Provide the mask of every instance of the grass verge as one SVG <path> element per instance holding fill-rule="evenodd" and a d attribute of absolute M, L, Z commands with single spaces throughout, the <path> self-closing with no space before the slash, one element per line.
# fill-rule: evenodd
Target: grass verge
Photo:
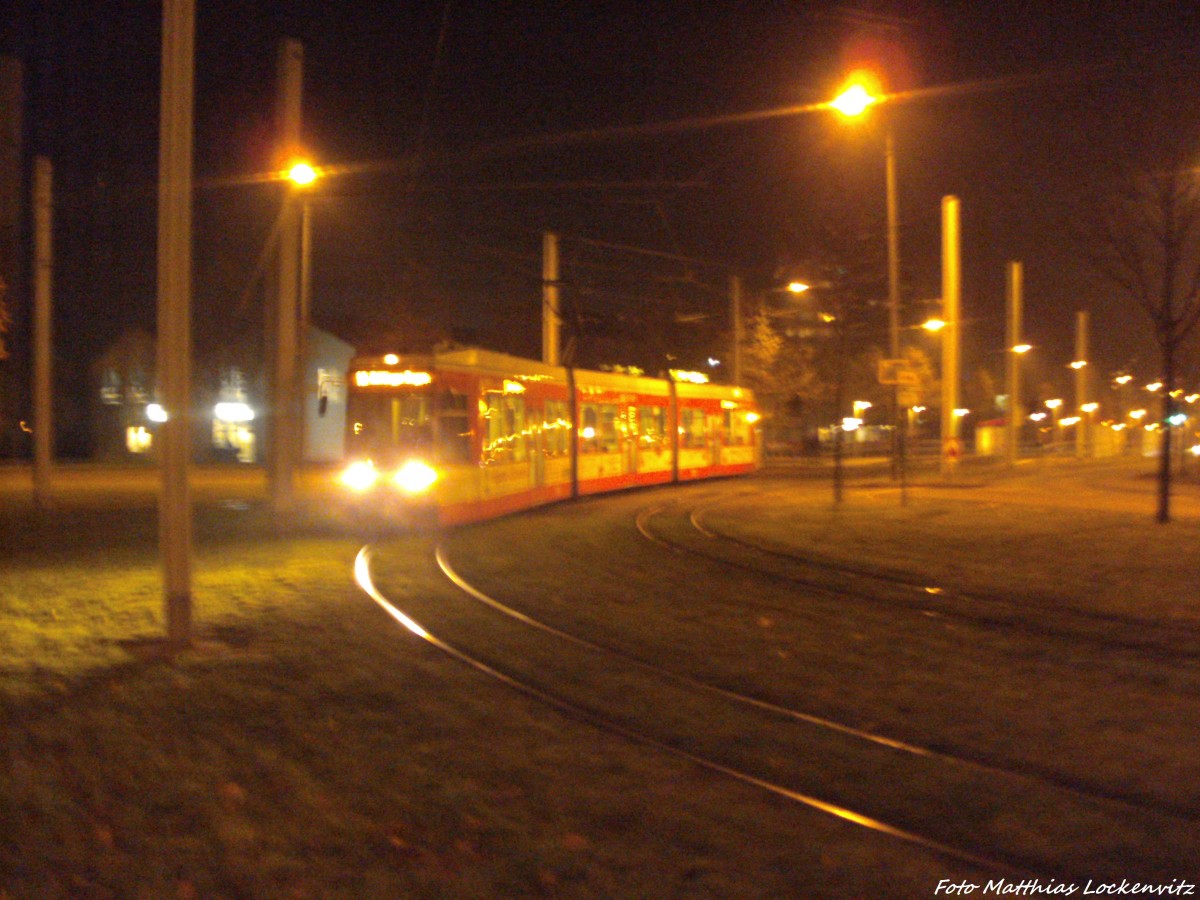
<path fill-rule="evenodd" d="M 195 584 L 197 646 L 171 660 L 146 652 L 163 631 L 152 510 L 80 510 L 45 518 L 6 513 L 6 547 L 14 551 L 0 579 L 0 897 L 158 897 L 842 896 L 928 893 L 940 878 L 970 873 L 593 730 L 495 686 L 401 632 L 351 585 L 349 569 L 357 543 L 313 530 L 276 535 L 254 507 L 200 509 Z M 422 542 L 394 543 L 389 588 L 399 602 L 436 601 L 439 585 Z"/>

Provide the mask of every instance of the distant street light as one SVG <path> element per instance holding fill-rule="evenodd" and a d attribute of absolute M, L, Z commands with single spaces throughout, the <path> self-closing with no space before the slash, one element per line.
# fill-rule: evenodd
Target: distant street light
<path fill-rule="evenodd" d="M 1053 428 L 1051 435 L 1052 448 L 1057 452 L 1058 431 L 1060 412 L 1063 402 L 1061 398 L 1055 398 L 1044 401 L 1045 406 L 1053 412 Z"/>

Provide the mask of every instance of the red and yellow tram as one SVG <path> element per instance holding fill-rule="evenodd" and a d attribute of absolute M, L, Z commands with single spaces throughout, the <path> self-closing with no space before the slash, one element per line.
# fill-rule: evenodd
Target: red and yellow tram
<path fill-rule="evenodd" d="M 758 467 L 760 456 L 759 416 L 751 392 L 734 387 L 558 367 L 480 349 L 464 349 L 417 357 L 389 355 L 355 358 L 348 379 L 346 466 L 340 480 L 364 510 L 391 518 L 428 520 L 447 525 L 477 521 L 571 497 L 634 487 L 748 473 Z"/>

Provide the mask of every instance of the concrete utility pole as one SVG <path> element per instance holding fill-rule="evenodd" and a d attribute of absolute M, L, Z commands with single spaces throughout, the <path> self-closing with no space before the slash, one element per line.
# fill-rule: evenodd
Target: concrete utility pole
<path fill-rule="evenodd" d="M 948 194 L 942 200 L 942 295 L 944 328 L 942 332 L 942 473 L 952 474 L 962 454 L 958 418 L 955 412 L 958 406 L 960 327 L 960 290 L 961 284 L 959 210 L 959 199 Z"/>
<path fill-rule="evenodd" d="M 158 313 L 157 378 L 161 402 L 169 416 L 157 432 L 162 481 L 160 504 L 160 551 L 163 562 L 168 646 L 176 650 L 189 645 L 191 637 L 191 583 L 192 527 L 188 473 L 190 457 L 190 341 L 194 27 L 194 0 L 164 0 L 163 28 L 159 177 L 158 255 Z"/>
<path fill-rule="evenodd" d="M 1091 413 L 1082 408 L 1090 403 L 1088 354 L 1089 330 L 1089 313 L 1081 310 L 1077 312 L 1077 320 L 1075 358 L 1072 365 L 1075 371 L 1075 390 L 1076 408 L 1075 415 L 1079 420 L 1076 425 L 1075 454 L 1077 458 L 1085 458 L 1090 447 Z"/>
<path fill-rule="evenodd" d="M 33 322 L 34 366 L 33 371 L 34 451 L 33 484 L 35 505 L 40 509 L 46 509 L 51 503 L 51 471 L 53 462 L 52 369 L 52 283 L 53 261 L 52 236 L 52 167 L 49 159 L 40 156 L 35 159 L 33 192 L 34 244 L 34 311 Z"/>
<path fill-rule="evenodd" d="M 299 350 L 301 215 L 291 182 L 284 179 L 280 218 L 277 301 L 275 315 L 272 393 L 267 466 L 268 493 L 273 511 L 278 515 L 290 513 L 294 504 L 294 480 L 299 442 L 299 407 L 297 385 L 297 358 Z M 283 167 L 288 166 L 300 150 L 303 49 L 299 41 L 287 38 L 282 42 L 278 60 L 277 131 Z"/>
<path fill-rule="evenodd" d="M 734 275 L 731 279 L 731 289 L 732 347 L 732 383 L 736 386 L 741 385 L 743 364 L 742 354 L 743 336 L 742 301 L 742 290 L 741 279 Z"/>
<path fill-rule="evenodd" d="M 1023 265 L 1020 261 L 1010 261 L 1007 270 L 1007 303 L 1006 388 L 1008 399 L 1007 443 L 1006 454 L 1009 465 L 1015 465 L 1019 458 L 1019 442 L 1023 417 L 1023 411 L 1020 398 L 1021 390 L 1019 367 L 1022 352 L 1019 348 L 1022 344 Z"/>
<path fill-rule="evenodd" d="M 557 233 L 546 231 L 543 235 L 543 306 L 542 310 L 543 362 L 552 366 L 560 366 L 560 343 L 561 313 L 559 284 L 560 274 L 558 237 Z"/>

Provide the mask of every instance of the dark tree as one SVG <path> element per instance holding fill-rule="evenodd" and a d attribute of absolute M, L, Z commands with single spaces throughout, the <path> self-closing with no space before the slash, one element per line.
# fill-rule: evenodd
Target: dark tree
<path fill-rule="evenodd" d="M 1200 319 L 1200 174 L 1194 166 L 1200 146 L 1196 131 L 1182 127 L 1178 136 L 1163 147 L 1155 168 L 1129 169 L 1119 181 L 1120 188 L 1109 195 L 1099 222 L 1100 234 L 1094 261 L 1098 270 L 1115 284 L 1122 296 L 1140 308 L 1149 319 L 1160 356 L 1163 384 L 1157 522 L 1170 522 L 1172 420 L 1178 407 L 1177 396 L 1186 347 Z"/>

